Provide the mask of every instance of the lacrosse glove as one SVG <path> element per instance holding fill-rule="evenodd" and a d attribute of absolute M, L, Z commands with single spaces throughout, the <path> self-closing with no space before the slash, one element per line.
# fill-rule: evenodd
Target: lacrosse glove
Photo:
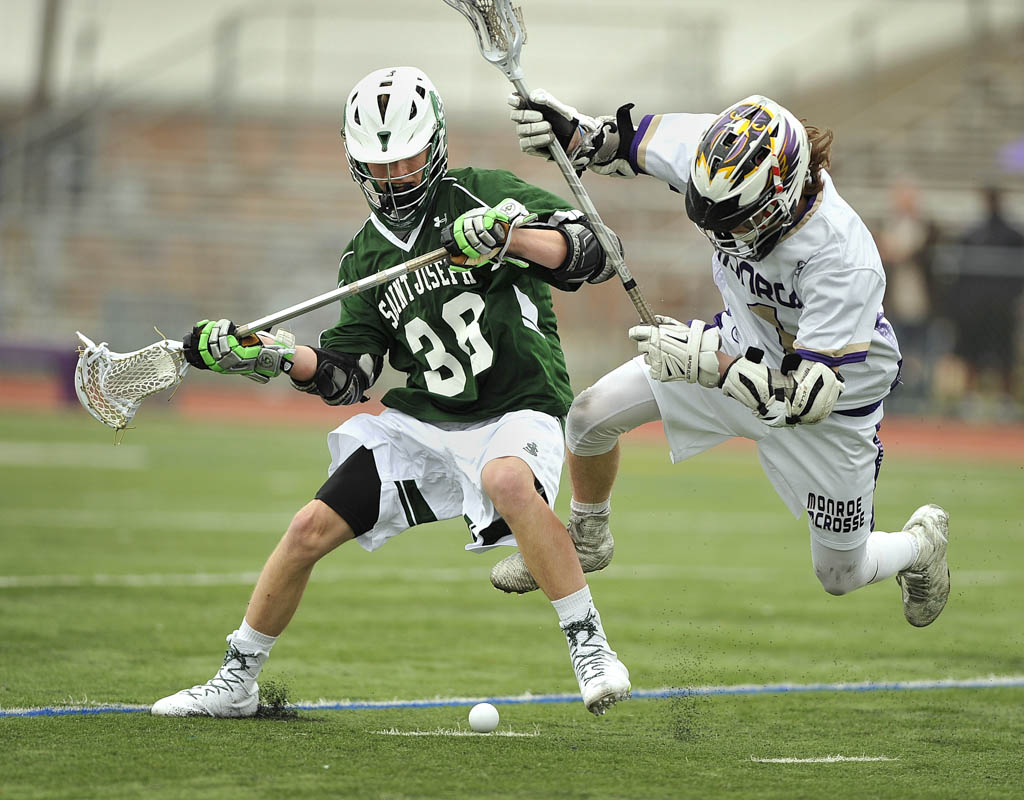
<path fill-rule="evenodd" d="M 226 374 L 239 374 L 261 383 L 265 383 L 282 372 L 290 372 L 295 354 L 295 336 L 279 329 L 272 344 L 264 344 L 258 335 L 250 334 L 239 340 L 236 336 L 237 326 L 229 320 L 222 319 L 217 321 L 202 320 L 188 333 L 183 338 L 183 352 L 188 363 L 198 368 Z"/>
<path fill-rule="evenodd" d="M 727 367 L 719 382 L 720 388 L 725 395 L 737 400 L 747 406 L 758 419 L 773 427 L 782 427 L 787 425 L 787 417 L 790 412 L 789 402 L 786 397 L 784 387 L 774 385 L 772 371 L 763 363 L 764 351 L 754 347 L 749 347 L 744 356 L 736 359 Z"/>
<path fill-rule="evenodd" d="M 656 315 L 656 326 L 644 325 L 631 327 L 628 332 L 629 338 L 637 342 L 638 349 L 650 369 L 652 377 L 663 382 L 680 380 L 710 388 L 718 387 L 720 378 L 717 352 L 720 346 L 720 335 L 717 326 L 706 327 L 704 322 L 698 319 L 685 324 L 667 316 Z"/>
<path fill-rule="evenodd" d="M 531 214 L 523 204 L 511 198 L 506 198 L 494 207 L 480 207 L 464 213 L 442 231 L 441 243 L 449 253 L 451 263 L 450 268 L 455 271 L 464 271 L 491 264 L 498 266 L 504 261 L 524 268 L 528 266 L 527 262 L 506 256 L 514 229 L 536 219 L 536 214 Z"/>
<path fill-rule="evenodd" d="M 556 140 L 566 152 L 570 162 L 579 176 L 587 167 L 598 173 L 622 177 L 635 177 L 637 173 L 628 158 L 635 132 L 630 113 L 633 104 L 626 104 L 619 108 L 615 116 L 590 117 L 563 103 L 543 89 L 531 91 L 528 101 L 515 93 L 508 97 L 508 103 L 513 109 L 509 117 L 515 124 L 521 150 L 527 154 L 551 159 L 550 146 Z"/>

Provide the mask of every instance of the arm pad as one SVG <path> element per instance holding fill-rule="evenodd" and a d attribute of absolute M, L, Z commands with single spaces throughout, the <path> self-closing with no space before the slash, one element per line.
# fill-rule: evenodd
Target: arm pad
<path fill-rule="evenodd" d="M 297 390 L 318 395 L 329 405 L 346 405 L 368 400 L 363 394 L 379 377 L 383 364 L 383 357 L 369 354 L 357 355 L 311 347 L 317 357 L 317 366 L 313 378 L 307 381 L 297 381 L 292 378 L 292 384 Z"/>
<path fill-rule="evenodd" d="M 563 291 L 576 291 L 585 282 L 597 284 L 606 281 L 615 274 L 614 269 L 608 262 L 607 257 L 594 232 L 591 224 L 580 212 L 565 214 L 561 219 L 554 214 L 547 224 L 559 232 L 564 238 L 567 249 L 566 257 L 560 266 L 552 270 L 541 270 L 538 275 L 549 284 Z M 620 251 L 623 250 L 621 240 L 616 236 Z"/>

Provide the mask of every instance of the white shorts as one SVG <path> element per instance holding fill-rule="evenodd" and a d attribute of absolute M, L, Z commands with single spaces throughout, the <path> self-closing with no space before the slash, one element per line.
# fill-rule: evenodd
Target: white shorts
<path fill-rule="evenodd" d="M 509 533 L 494 541 L 481 534 L 500 519 L 489 497 L 481 490 L 483 468 L 490 460 L 513 455 L 528 464 L 543 489 L 548 505 L 554 508 L 564 459 L 564 438 L 560 420 L 544 413 L 527 410 L 515 411 L 485 422 L 460 424 L 441 423 L 444 427 L 424 422 L 394 409 L 385 409 L 380 415 L 358 414 L 327 435 L 331 458 L 330 475 L 356 450 L 363 446 L 372 452 L 381 482 L 380 512 L 375 526 L 355 540 L 368 551 L 376 550 L 391 538 L 418 524 L 465 516 L 474 540 L 465 549 L 481 553 L 499 545 L 516 543 Z"/>
<path fill-rule="evenodd" d="M 717 391 L 681 381 L 663 382 L 652 379 L 641 355 L 631 361 L 647 380 L 659 408 L 673 463 L 678 463 L 736 436 L 755 440 L 761 465 L 779 496 L 796 518 L 807 511 L 811 537 L 827 547 L 840 550 L 854 549 L 865 541 L 873 529 L 873 495 L 883 452 L 877 434 L 883 415 L 882 406 L 865 416 L 855 417 L 834 413 L 818 424 L 776 428 L 759 421 L 745 405 Z"/>

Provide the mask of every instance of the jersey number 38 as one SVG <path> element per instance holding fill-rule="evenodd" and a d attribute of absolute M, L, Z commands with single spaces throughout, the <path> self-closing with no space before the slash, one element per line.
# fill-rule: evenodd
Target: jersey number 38
<path fill-rule="evenodd" d="M 405 325 L 404 331 L 412 354 L 416 354 L 429 345 L 425 358 L 430 369 L 423 374 L 427 388 L 431 393 L 447 397 L 455 397 L 464 391 L 466 383 L 466 373 L 460 361 L 451 353 L 446 350 L 444 342 L 422 318 L 416 316 Z M 442 318 L 454 333 L 457 346 L 469 356 L 470 368 L 474 376 L 491 366 L 493 362 L 493 350 L 483 337 L 479 324 L 485 305 L 483 297 L 466 291 L 442 305 Z"/>

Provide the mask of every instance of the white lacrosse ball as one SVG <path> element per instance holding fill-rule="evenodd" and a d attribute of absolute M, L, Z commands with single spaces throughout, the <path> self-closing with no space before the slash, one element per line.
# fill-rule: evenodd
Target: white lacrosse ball
<path fill-rule="evenodd" d="M 493 731 L 497 728 L 499 721 L 499 713 L 495 706 L 485 702 L 476 704 L 470 711 L 468 719 L 470 726 L 475 732 L 482 733 L 489 733 Z"/>

